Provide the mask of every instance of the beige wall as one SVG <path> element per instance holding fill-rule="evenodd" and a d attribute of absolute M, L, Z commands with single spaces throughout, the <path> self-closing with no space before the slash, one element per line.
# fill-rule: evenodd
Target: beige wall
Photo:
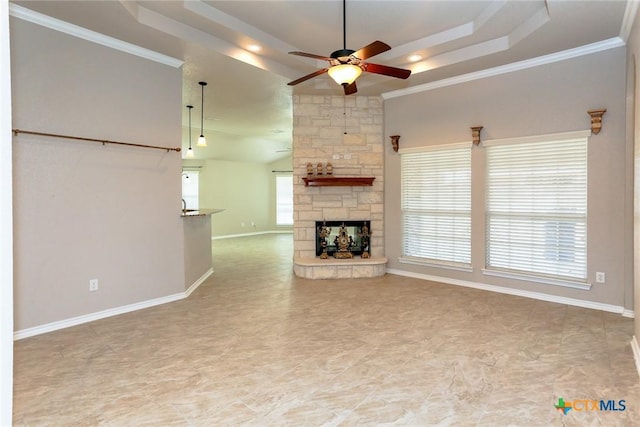
<path fill-rule="evenodd" d="M 589 129 L 588 109 L 607 108 L 602 132 L 589 140 L 588 234 L 588 279 L 593 285 L 591 291 L 586 291 L 503 278 L 484 276 L 481 271 L 484 266 L 484 148 L 480 145 L 472 150 L 473 185 L 472 242 L 472 273 L 403 264 L 398 262 L 401 252 L 400 171 L 400 156 L 392 151 L 389 144 L 385 145 L 385 196 L 386 252 L 389 259 L 388 268 L 419 274 L 431 275 L 613 305 L 633 309 L 630 293 L 632 264 L 628 255 L 632 249 L 629 235 L 632 229 L 631 216 L 629 165 L 625 158 L 628 148 L 625 136 L 625 48 L 619 48 L 559 62 L 406 96 L 385 100 L 385 137 L 399 133 L 401 148 L 461 142 L 471 140 L 470 126 L 484 125 L 481 137 L 485 140 Z M 606 272 L 606 284 L 595 284 L 595 271 Z"/>
<path fill-rule="evenodd" d="M 212 237 L 271 231 L 275 228 L 270 217 L 270 181 L 273 177 L 269 165 L 264 164 L 214 160 L 205 160 L 200 171 L 200 208 L 225 209 L 224 212 L 216 214 L 212 217 Z"/>
<path fill-rule="evenodd" d="M 184 291 L 183 239 L 180 211 L 180 153 L 21 135 L 14 138 L 15 328 L 19 330 L 170 295 Z M 182 71 L 19 20 L 11 19 L 13 114 L 13 126 L 22 129 L 173 147 L 180 146 Z M 99 279 L 100 291 L 88 292 L 88 286 L 91 278 Z"/>
<path fill-rule="evenodd" d="M 627 137 L 633 144 L 633 160 L 634 164 L 633 191 L 634 207 L 633 211 L 634 261 L 634 309 L 636 314 L 634 334 L 635 346 L 640 335 L 640 107 L 640 94 L 639 90 L 640 70 L 638 62 L 640 57 L 640 26 L 637 13 L 634 25 L 628 40 L 627 59 L 627 100 L 628 114 Z M 635 360 L 638 366 L 639 361 Z"/>
<path fill-rule="evenodd" d="M 2 136 L 0 140 L 0 180 L 2 187 L 0 194 L 0 256 L 0 425 L 12 425 L 13 367 L 13 250 L 12 197 L 12 155 L 11 132 L 11 87 L 8 2 L 0 2 L 0 132 Z"/>
<path fill-rule="evenodd" d="M 274 170 L 291 170 L 292 157 L 286 157 L 268 164 L 211 160 L 183 159 L 184 171 L 199 171 L 199 203 L 201 208 L 218 208 L 226 210 L 212 216 L 212 236 L 217 237 L 273 231 L 290 231 L 293 227 L 276 227 L 275 202 L 275 175 Z M 250 222 L 255 222 L 256 226 L 252 227 Z M 243 228 L 242 222 L 246 223 Z"/>
<path fill-rule="evenodd" d="M 212 244 L 210 236 L 211 228 L 211 215 L 203 215 L 199 216 L 188 216 L 182 218 L 183 225 L 184 245 L 184 290 L 186 291 L 197 282 L 205 276 L 212 268 Z"/>

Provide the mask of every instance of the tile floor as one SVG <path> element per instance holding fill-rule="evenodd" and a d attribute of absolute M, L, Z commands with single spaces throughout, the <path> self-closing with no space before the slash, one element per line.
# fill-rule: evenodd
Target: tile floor
<path fill-rule="evenodd" d="M 215 273 L 188 299 L 15 342 L 15 425 L 86 426 L 344 426 L 367 425 L 452 426 L 640 426 L 640 384 L 629 343 L 633 321 L 619 315 L 390 275 L 373 279 L 313 281 L 293 277 L 291 235 L 268 235 L 214 241 Z M 566 402 L 581 399 L 626 400 L 626 411 L 570 411 L 566 416 L 553 407 L 561 396 Z"/>

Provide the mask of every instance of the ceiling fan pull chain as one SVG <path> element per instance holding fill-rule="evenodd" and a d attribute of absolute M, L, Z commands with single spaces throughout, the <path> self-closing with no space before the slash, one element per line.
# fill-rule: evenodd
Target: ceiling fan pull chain
<path fill-rule="evenodd" d="M 347 135 L 347 127 L 346 108 L 346 96 L 345 94 L 343 106 L 344 125 L 344 135 Z"/>

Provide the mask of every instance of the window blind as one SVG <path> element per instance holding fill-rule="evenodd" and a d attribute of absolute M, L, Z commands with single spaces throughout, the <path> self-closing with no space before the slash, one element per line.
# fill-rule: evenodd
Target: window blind
<path fill-rule="evenodd" d="M 471 152 L 470 143 L 463 146 L 457 145 L 453 148 L 442 146 L 418 152 L 401 153 L 401 193 L 403 248 L 403 258 L 431 262 L 469 266 L 471 262 L 470 255 L 471 235 Z"/>
<path fill-rule="evenodd" d="M 562 279 L 586 281 L 587 197 L 587 137 L 520 143 L 501 144 L 487 147 L 487 215 L 486 264 L 488 269 L 505 270 Z"/>

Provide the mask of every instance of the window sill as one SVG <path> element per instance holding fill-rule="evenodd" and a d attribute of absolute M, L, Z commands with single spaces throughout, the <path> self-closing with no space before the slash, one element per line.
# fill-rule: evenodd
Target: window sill
<path fill-rule="evenodd" d="M 433 260 L 432 261 L 423 259 L 403 257 L 399 257 L 398 260 L 400 263 L 430 267 L 440 268 L 459 271 L 466 272 L 473 272 L 473 267 L 467 265 L 442 262 L 440 262 Z"/>
<path fill-rule="evenodd" d="M 487 269 L 482 269 L 482 273 L 489 276 L 500 277 L 512 279 L 539 283 L 565 287 L 583 290 L 590 290 L 592 286 L 590 283 L 566 280 L 555 279 L 519 273 Z"/>

